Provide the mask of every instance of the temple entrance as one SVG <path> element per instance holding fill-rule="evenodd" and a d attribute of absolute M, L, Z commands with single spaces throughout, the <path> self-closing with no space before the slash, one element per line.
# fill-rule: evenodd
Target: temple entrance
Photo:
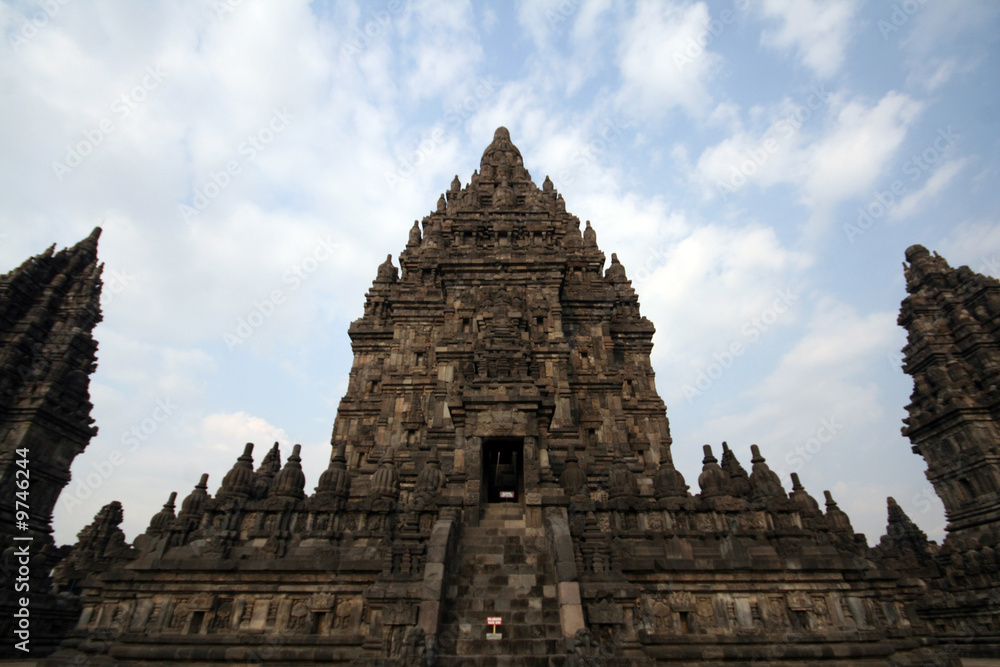
<path fill-rule="evenodd" d="M 521 438 L 514 439 L 484 439 L 482 452 L 483 474 L 483 485 L 486 503 L 520 502 L 523 491 L 523 442 Z"/>

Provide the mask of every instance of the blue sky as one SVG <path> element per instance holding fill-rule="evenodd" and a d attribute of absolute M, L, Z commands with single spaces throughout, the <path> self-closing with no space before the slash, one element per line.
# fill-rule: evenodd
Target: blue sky
<path fill-rule="evenodd" d="M 872 544 L 883 531 L 889 494 L 936 540 L 943 535 L 942 508 L 899 430 L 912 385 L 898 367 L 905 334 L 894 324 L 904 289 L 901 264 L 906 247 L 917 242 L 979 272 L 1000 274 L 1000 226 L 997 222 L 1000 125 L 1000 6 L 988 2 L 812 0 L 669 2 L 580 1 L 496 3 L 425 1 L 266 3 L 249 0 L 126 3 L 55 1 L 0 3 L 5 38 L 0 70 L 0 271 L 7 271 L 51 244 L 71 245 L 101 224 L 100 256 L 106 264 L 98 369 L 90 384 L 100 433 L 77 461 L 54 518 L 57 542 L 70 542 L 103 504 L 123 501 L 128 539 L 141 532 L 172 490 L 184 497 L 205 471 L 213 493 L 247 440 L 257 443 L 257 462 L 271 442 L 300 443 L 310 490 L 329 459 L 329 434 L 352 360 L 346 326 L 359 315 L 378 263 L 403 249 L 411 223 L 429 213 L 456 173 L 465 184 L 498 125 L 508 127 L 536 183 L 549 174 L 571 212 L 592 223 L 605 254 L 618 253 L 656 330 L 653 357 L 658 391 L 667 403 L 678 467 L 696 492 L 702 444 L 728 441 L 747 468 L 754 442 L 779 473 L 797 472 L 814 497 L 828 489 Z"/>

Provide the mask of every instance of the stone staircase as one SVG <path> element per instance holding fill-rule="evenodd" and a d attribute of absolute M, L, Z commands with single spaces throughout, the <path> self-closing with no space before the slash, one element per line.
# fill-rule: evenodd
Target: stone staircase
<path fill-rule="evenodd" d="M 485 667 L 516 665 L 520 667 L 564 667 L 566 660 L 560 622 L 553 565 L 544 544 L 544 528 L 527 528 L 522 505 L 512 504 L 489 504 L 478 526 L 464 528 L 461 540 L 459 573 L 447 586 L 447 603 L 441 637 L 440 664 L 444 667 L 473 664 Z M 502 637 L 493 641 L 488 638 L 488 616 L 501 616 L 504 622 L 496 631 Z"/>

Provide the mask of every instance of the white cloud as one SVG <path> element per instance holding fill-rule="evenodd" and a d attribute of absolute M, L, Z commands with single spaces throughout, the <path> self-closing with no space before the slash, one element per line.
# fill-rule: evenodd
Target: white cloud
<path fill-rule="evenodd" d="M 761 117 L 754 120 L 759 129 L 744 129 L 742 125 L 724 140 L 703 150 L 691 173 L 691 180 L 699 186 L 705 197 L 728 200 L 749 184 L 765 189 L 781 184 L 797 185 L 802 202 L 812 209 L 817 225 L 825 224 L 832 209 L 836 204 L 852 197 L 869 195 L 885 176 L 887 168 L 924 105 L 904 94 L 892 90 L 876 103 L 868 104 L 862 99 L 845 100 L 842 94 L 831 94 L 819 87 L 807 93 L 799 103 L 787 98 L 770 109 L 756 112 Z M 825 126 L 821 132 L 807 130 L 806 123 Z"/>
<path fill-rule="evenodd" d="M 830 77 L 840 69 L 851 36 L 854 16 L 861 4 L 856 0 L 765 0 L 761 8 L 765 16 L 779 20 L 781 25 L 775 30 L 766 30 L 762 36 L 762 44 L 779 49 L 795 51 L 802 61 L 820 77 Z"/>
<path fill-rule="evenodd" d="M 235 457 L 242 453 L 244 443 L 255 442 L 254 456 L 258 463 L 273 442 L 288 444 L 289 440 L 285 431 L 270 424 L 264 419 L 240 411 L 235 413 L 216 413 L 205 416 L 201 421 L 196 437 L 204 447 L 214 451 L 227 453 L 235 462 Z"/>
<path fill-rule="evenodd" d="M 968 66 L 960 70 L 957 58 L 947 58 L 936 62 L 927 62 L 923 59 L 919 60 L 907 78 L 907 86 L 912 87 L 919 87 L 928 93 L 932 93 L 950 80 L 959 71 L 968 71 Z"/>
<path fill-rule="evenodd" d="M 847 198 L 864 194 L 873 187 L 904 140 L 910 126 L 924 106 L 903 93 L 890 91 L 873 106 L 869 107 L 859 101 L 848 102 L 839 109 L 835 126 L 811 147 L 806 162 L 807 175 L 804 184 L 804 200 L 812 206 L 828 206 Z"/>
<path fill-rule="evenodd" d="M 967 159 L 962 158 L 943 162 L 926 181 L 921 189 L 907 194 L 894 206 L 890 209 L 889 214 L 890 219 L 899 220 L 909 217 L 922 210 L 929 202 L 940 194 L 954 179 L 966 164 Z"/>
<path fill-rule="evenodd" d="M 635 14 L 623 28 L 619 53 L 619 65 L 623 81 L 619 96 L 619 106 L 631 115 L 651 117 L 678 106 L 693 117 L 704 112 L 713 100 L 706 86 L 721 63 L 721 57 L 710 49 L 713 36 L 708 30 L 710 17 L 707 6 L 702 1 L 687 6 L 646 0 L 637 4 Z"/>
<path fill-rule="evenodd" d="M 417 101 L 442 96 L 446 99 L 453 96 L 462 83 L 476 80 L 473 72 L 482 52 L 478 37 L 473 29 L 472 8 L 468 0 L 413 0 L 407 12 L 399 18 L 401 36 L 410 41 L 405 51 L 408 55 L 402 64 L 405 72 L 409 97 Z"/>

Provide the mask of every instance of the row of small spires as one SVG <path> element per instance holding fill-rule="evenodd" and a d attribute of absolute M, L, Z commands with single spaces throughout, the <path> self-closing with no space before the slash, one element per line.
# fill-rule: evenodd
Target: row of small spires
<path fill-rule="evenodd" d="M 704 445 L 703 469 L 698 480 L 702 498 L 725 496 L 763 500 L 769 498 L 790 498 L 809 514 L 820 513 L 819 504 L 803 487 L 797 473 L 790 473 L 793 486 L 791 494 L 786 494 L 779 477 L 767 465 L 756 444 L 751 445 L 753 467 L 751 474 L 747 474 L 726 442 L 722 442 L 722 464 L 713 456 L 711 445 Z M 654 488 L 657 499 L 689 497 L 688 487 L 682 475 L 668 459 L 659 466 L 654 478 Z M 579 464 L 572 444 L 566 458 L 566 465 L 559 480 L 565 491 L 570 495 L 586 492 L 588 479 Z M 620 456 L 616 457 L 609 474 L 610 497 L 629 495 L 636 486 L 633 475 L 624 464 Z M 828 517 L 834 521 L 835 526 L 848 532 L 852 531 L 849 519 L 840 509 L 828 489 L 824 493 Z"/>
<path fill-rule="evenodd" d="M 763 500 L 769 498 L 789 498 L 808 514 L 821 514 L 818 502 L 804 490 L 797 473 L 791 473 L 792 491 L 787 495 L 779 477 L 767 465 L 756 444 L 751 445 L 753 468 L 748 476 L 727 444 L 723 442 L 722 465 L 714 456 L 710 445 L 704 445 L 703 470 L 698 479 L 702 498 L 725 496 Z M 284 467 L 279 467 L 278 442 L 273 446 L 255 473 L 252 464 L 253 443 L 247 443 L 243 453 L 225 477 L 216 496 L 216 500 L 277 498 L 304 499 L 305 476 L 301 468 L 300 445 L 296 444 Z M 316 498 L 345 498 L 349 495 L 351 480 L 346 468 L 345 443 L 339 443 L 328 467 L 321 475 L 316 490 Z M 682 475 L 668 459 L 661 464 L 654 477 L 656 499 L 689 498 L 688 488 Z M 370 494 L 385 497 L 398 497 L 398 480 L 391 451 L 384 455 L 377 470 L 373 473 Z M 579 465 L 574 446 L 570 445 L 559 482 L 568 495 L 587 494 L 587 475 Z M 611 498 L 638 494 L 635 476 L 625 465 L 620 455 L 616 455 L 609 473 L 609 494 Z M 436 491 L 443 485 L 444 475 L 440 470 L 436 447 L 432 447 L 429 459 L 417 479 L 417 491 Z M 180 517 L 196 517 L 208 498 L 207 485 L 209 475 L 205 472 L 190 495 L 182 503 Z M 827 516 L 840 531 L 853 532 L 848 516 L 840 510 L 828 489 L 825 494 Z M 168 501 L 151 521 L 150 528 L 154 533 L 165 530 L 173 518 L 177 492 L 172 492 Z"/>

